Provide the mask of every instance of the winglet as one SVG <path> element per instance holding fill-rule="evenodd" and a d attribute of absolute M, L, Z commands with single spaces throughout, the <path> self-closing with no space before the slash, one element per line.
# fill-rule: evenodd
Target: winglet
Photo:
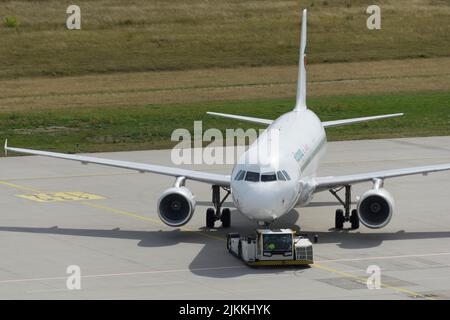
<path fill-rule="evenodd" d="M 7 155 L 8 141 L 9 140 L 5 139 L 4 149 L 5 155 L 6 157 Z"/>
<path fill-rule="evenodd" d="M 305 70 L 306 64 L 306 49 L 307 27 L 307 9 L 303 9 L 302 20 L 301 34 L 300 45 L 300 54 L 299 59 L 297 88 L 296 105 L 294 110 L 306 109 L 306 69 Z"/>

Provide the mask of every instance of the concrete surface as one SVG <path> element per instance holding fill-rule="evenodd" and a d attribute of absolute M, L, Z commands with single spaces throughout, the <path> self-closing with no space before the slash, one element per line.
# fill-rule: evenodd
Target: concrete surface
<path fill-rule="evenodd" d="M 0 160 L 0 299 L 296 299 L 450 299 L 450 172 L 435 173 L 425 177 L 420 175 L 387 180 L 385 186 L 396 199 L 396 211 L 390 224 L 382 230 L 370 230 L 362 226 L 359 230 L 333 231 L 334 213 L 339 204 L 328 192 L 319 193 L 309 208 L 298 208 L 276 223 L 276 227 L 291 227 L 297 223 L 306 234 L 319 236 L 319 243 L 314 246 L 316 263 L 312 268 L 276 268 L 250 269 L 226 252 L 224 237 L 228 231 L 250 232 L 256 225 L 232 209 L 232 229 L 204 230 L 205 212 L 211 198 L 209 185 L 187 182 L 199 202 L 192 221 L 182 229 L 173 229 L 160 223 L 155 208 L 160 193 L 172 184 L 172 178 L 74 162 L 38 157 L 7 157 Z M 356 173 L 382 169 L 450 162 L 450 137 L 337 142 L 331 144 L 319 175 Z M 170 152 L 162 150 L 100 154 L 96 156 L 160 164 L 170 164 Z M 366 286 L 367 269 L 371 264 L 381 267 L 382 289 L 369 290 Z M 81 290 L 67 290 L 67 267 L 74 264 L 81 268 Z M 81 192 L 103 197 L 99 199 L 75 200 L 68 194 L 46 195 L 52 192 Z M 229 172 L 230 166 L 195 168 L 216 172 Z M 354 187 L 353 198 L 370 188 L 369 183 Z M 45 193 L 37 198 L 46 200 L 63 197 L 67 201 L 41 202 L 35 200 L 38 193 Z"/>

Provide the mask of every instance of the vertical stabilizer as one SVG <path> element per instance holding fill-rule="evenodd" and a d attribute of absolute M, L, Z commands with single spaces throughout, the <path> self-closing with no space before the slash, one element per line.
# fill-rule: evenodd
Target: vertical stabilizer
<path fill-rule="evenodd" d="M 305 67 L 306 63 L 306 55 L 305 50 L 306 52 L 307 17 L 307 9 L 303 9 L 302 20 L 300 45 L 299 69 L 298 74 L 297 88 L 296 105 L 294 110 L 306 109 L 306 71 Z"/>

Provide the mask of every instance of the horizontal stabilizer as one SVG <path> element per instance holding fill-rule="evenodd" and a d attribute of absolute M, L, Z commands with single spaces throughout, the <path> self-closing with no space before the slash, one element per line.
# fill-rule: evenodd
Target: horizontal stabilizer
<path fill-rule="evenodd" d="M 357 123 L 369 121 L 371 121 L 383 119 L 397 117 L 405 115 L 402 113 L 398 113 L 396 114 L 391 114 L 375 116 L 364 117 L 340 120 L 328 121 L 322 122 L 322 124 L 324 128 L 331 127 L 347 125 Z"/>
<path fill-rule="evenodd" d="M 273 120 L 257 118 L 253 117 L 243 116 L 220 113 L 212 112 L 207 112 L 207 114 L 220 117 L 234 119 L 248 122 L 266 125 L 270 125 L 273 121 Z"/>

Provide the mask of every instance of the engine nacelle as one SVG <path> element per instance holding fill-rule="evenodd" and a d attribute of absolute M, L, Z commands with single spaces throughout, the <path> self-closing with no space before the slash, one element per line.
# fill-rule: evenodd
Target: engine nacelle
<path fill-rule="evenodd" d="M 191 219 L 193 214 L 195 210 L 196 203 L 194 197 L 189 189 L 183 186 L 179 187 L 172 187 L 164 191 L 160 198 L 159 198 L 157 207 L 159 216 L 162 221 L 166 224 L 173 227 L 178 227 L 186 224 Z"/>
<path fill-rule="evenodd" d="M 364 193 L 359 200 L 357 206 L 357 210 L 360 221 L 364 225 L 369 228 L 376 229 L 381 228 L 387 225 L 390 221 L 392 217 L 394 209 L 394 202 L 393 198 L 388 191 L 383 188 L 374 188 Z"/>

